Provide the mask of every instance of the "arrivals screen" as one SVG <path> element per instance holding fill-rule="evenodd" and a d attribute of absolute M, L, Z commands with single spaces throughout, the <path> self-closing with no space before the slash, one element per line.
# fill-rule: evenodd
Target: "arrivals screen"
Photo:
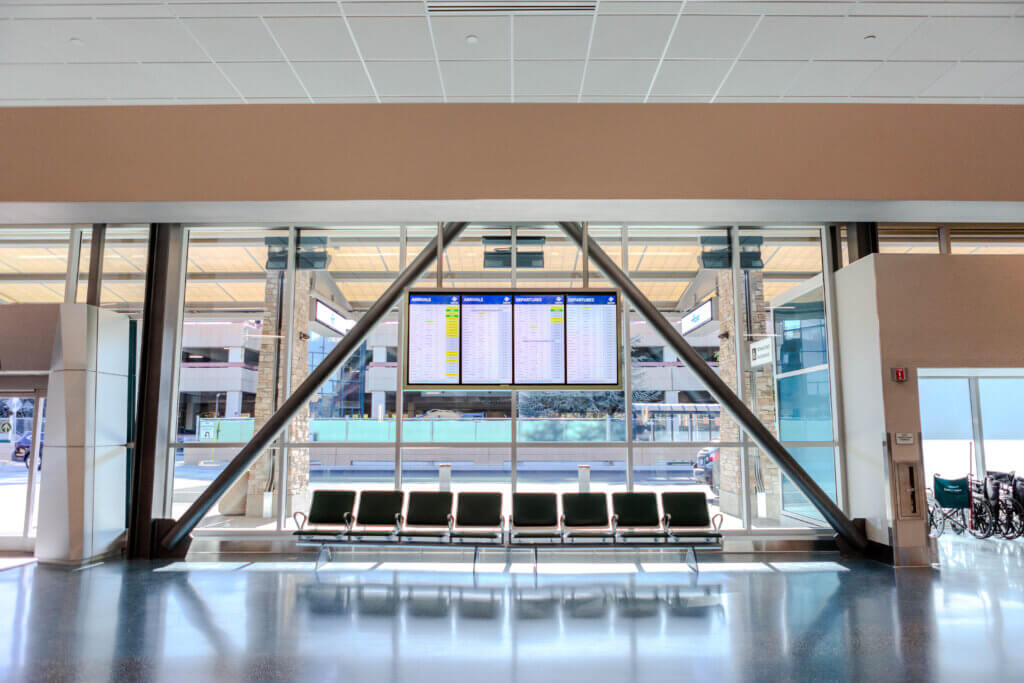
<path fill-rule="evenodd" d="M 409 295 L 409 318 L 408 375 L 410 384 L 458 384 L 460 375 L 460 297 L 456 295 Z"/>
<path fill-rule="evenodd" d="M 407 386 L 458 385 L 466 387 L 613 388 L 620 384 L 620 362 L 619 295 L 614 292 L 549 292 L 505 291 L 449 293 L 410 293 L 408 297 L 406 370 Z"/>
<path fill-rule="evenodd" d="M 461 295 L 462 340 L 463 352 L 462 356 L 461 381 L 465 384 L 511 384 L 513 373 L 512 338 L 513 318 L 512 294 L 488 294 L 484 295 Z"/>

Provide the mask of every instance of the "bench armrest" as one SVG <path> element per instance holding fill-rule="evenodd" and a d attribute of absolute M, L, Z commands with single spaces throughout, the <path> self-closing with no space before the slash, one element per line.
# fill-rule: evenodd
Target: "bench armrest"
<path fill-rule="evenodd" d="M 306 514 L 300 511 L 293 512 L 293 519 L 297 526 L 298 530 L 303 530 L 308 517 Z"/>
<path fill-rule="evenodd" d="M 719 532 L 724 522 L 724 516 L 720 513 L 716 513 L 711 519 L 713 529 L 717 532 Z"/>
<path fill-rule="evenodd" d="M 350 533 L 354 520 L 351 512 L 345 512 L 344 516 L 346 531 L 346 533 Z"/>
<path fill-rule="evenodd" d="M 448 530 L 450 534 L 453 533 L 455 520 L 454 516 L 448 512 L 447 519 Z"/>
<path fill-rule="evenodd" d="M 666 532 L 670 531 L 671 525 L 671 514 L 667 513 L 662 517 L 662 523 L 664 527 Z"/>
<path fill-rule="evenodd" d="M 560 534 L 564 536 L 566 532 L 566 520 L 564 514 L 560 516 L 559 520 Z"/>
<path fill-rule="evenodd" d="M 617 528 L 619 521 L 619 514 L 613 514 L 611 518 L 611 532 L 613 536 L 617 534 Z"/>
<path fill-rule="evenodd" d="M 396 513 L 395 518 L 395 526 L 392 532 L 393 535 L 400 533 L 403 519 L 402 513 Z"/>

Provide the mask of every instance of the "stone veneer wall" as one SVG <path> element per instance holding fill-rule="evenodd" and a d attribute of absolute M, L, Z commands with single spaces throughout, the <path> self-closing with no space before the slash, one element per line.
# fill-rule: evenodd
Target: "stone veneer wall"
<path fill-rule="evenodd" d="M 746 337 L 746 301 L 741 301 L 741 320 L 733 321 L 733 277 L 731 271 L 721 271 L 718 275 L 717 290 L 720 315 L 719 375 L 733 389 L 737 388 L 735 338 L 737 330 Z M 752 405 L 751 397 L 757 397 L 755 415 L 776 435 L 776 410 L 772 371 L 770 366 L 762 366 L 751 371 L 748 359 L 744 359 L 743 386 L 744 403 Z M 778 520 L 781 510 L 781 480 L 777 465 L 755 447 L 749 447 L 748 451 L 748 491 L 756 491 L 756 472 L 759 467 L 766 497 L 765 518 Z M 719 462 L 720 507 L 723 513 L 741 517 L 742 510 L 742 494 L 740 460 L 741 448 L 721 448 Z M 763 334 L 770 333 L 767 304 L 764 298 L 762 271 L 748 271 L 751 294 L 752 322 L 753 340 L 761 339 Z M 740 440 L 739 424 L 723 409 L 721 416 L 721 442 L 736 442 Z M 752 518 L 757 518 L 756 498 L 752 498 Z M 745 291 L 738 294 L 745 299 Z"/>
<path fill-rule="evenodd" d="M 278 405 L 286 399 L 284 383 L 287 364 L 285 356 L 286 339 L 277 337 L 280 316 L 285 314 L 287 310 L 279 310 L 280 293 L 284 278 L 282 271 L 269 271 L 266 280 L 263 328 L 260 350 L 255 407 L 255 423 L 257 428 L 263 425 L 275 410 L 273 384 L 276 353 L 281 355 L 278 371 Z M 295 286 L 295 327 L 293 331 L 291 386 L 293 391 L 308 375 L 308 326 L 303 322 L 309 320 L 309 306 L 312 278 L 311 271 L 297 271 Z M 286 515 L 291 515 L 294 509 L 306 510 L 309 481 L 309 450 L 305 448 L 292 448 L 289 452 L 286 509 Z M 249 469 L 248 492 L 246 510 L 247 516 L 263 516 L 263 492 L 276 489 L 269 480 L 272 475 L 269 449 Z M 289 438 L 294 441 L 308 441 L 309 413 L 308 406 L 304 406 L 291 420 Z M 288 333 L 286 320 L 279 325 L 283 335 Z"/>

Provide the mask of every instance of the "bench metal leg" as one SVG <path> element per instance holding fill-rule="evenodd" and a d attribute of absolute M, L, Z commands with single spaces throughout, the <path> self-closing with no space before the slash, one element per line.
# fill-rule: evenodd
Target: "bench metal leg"
<path fill-rule="evenodd" d="M 315 567 L 315 571 L 318 571 L 322 564 L 328 563 L 333 560 L 331 549 L 325 544 L 321 544 L 320 548 L 318 552 Z M 321 562 L 325 556 L 326 558 L 326 562 Z"/>
<path fill-rule="evenodd" d="M 699 566 L 697 560 L 695 548 L 692 546 L 688 546 L 686 552 L 686 562 L 689 568 L 693 570 L 695 573 L 699 573 Z"/>
<path fill-rule="evenodd" d="M 535 545 L 533 549 L 534 561 L 534 570 L 535 576 L 538 572 L 538 549 Z"/>
<path fill-rule="evenodd" d="M 476 575 L 476 567 L 479 551 L 479 545 L 475 546 L 474 545 L 473 568 L 473 574 Z"/>

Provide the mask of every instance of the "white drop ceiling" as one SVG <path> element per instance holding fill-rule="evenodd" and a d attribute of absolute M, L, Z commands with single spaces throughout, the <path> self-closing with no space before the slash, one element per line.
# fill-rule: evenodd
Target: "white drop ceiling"
<path fill-rule="evenodd" d="M 740 101 L 1024 103 L 1024 2 L 899 2 L 863 0 L 855 2 L 597 0 L 595 9 L 546 12 L 434 12 L 423 1 L 279 2 L 232 2 L 109 0 L 103 2 L 0 0 L 0 106 L 41 105 L 323 102 L 731 102 Z M 524 0 L 504 0 L 506 8 Z"/>

